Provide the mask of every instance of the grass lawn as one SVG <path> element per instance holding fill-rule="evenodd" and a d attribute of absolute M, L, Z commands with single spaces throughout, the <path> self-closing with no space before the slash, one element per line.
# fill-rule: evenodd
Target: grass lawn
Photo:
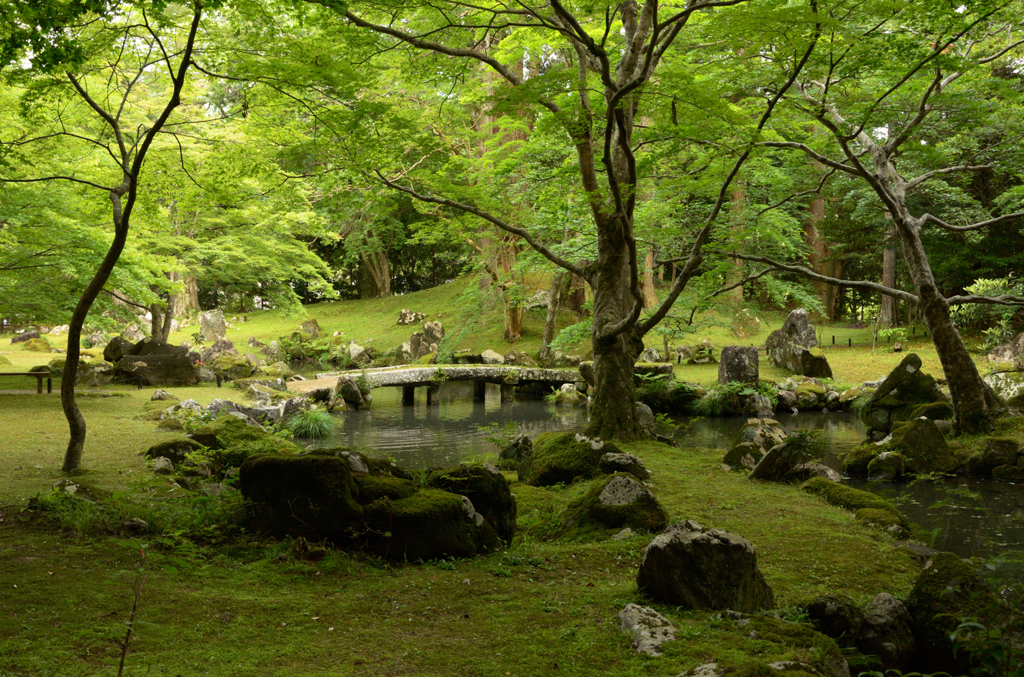
<path fill-rule="evenodd" d="M 0 677 L 31 675 L 115 675 L 140 569 L 140 550 L 146 549 L 145 576 L 126 675 L 594 675 L 674 675 L 712 659 L 733 666 L 787 659 L 813 660 L 807 649 L 780 639 L 757 638 L 712 614 L 656 605 L 681 631 L 660 659 L 637 655 L 619 630 L 618 611 L 628 602 L 643 602 L 634 579 L 648 535 L 615 541 L 544 540 L 566 505 L 590 487 L 588 482 L 548 491 L 515 483 L 520 531 L 509 551 L 472 560 L 394 565 L 358 554 L 333 551 L 316 563 L 289 556 L 290 543 L 262 541 L 228 527 L 238 498 L 189 498 L 150 471 L 139 452 L 174 435 L 156 431 L 156 423 L 136 418 L 153 391 L 114 386 L 95 393 L 83 387 L 79 403 L 89 427 L 80 482 L 114 493 L 108 531 L 101 520 L 79 530 L 60 527 L 27 505 L 27 498 L 46 492 L 58 480 L 67 434 L 58 394 L 37 396 L 30 378 L 0 378 Z M 797 616 L 794 606 L 826 592 L 844 592 L 862 604 L 881 591 L 906 595 L 918 570 L 900 544 L 854 521 L 852 515 L 788 486 L 747 481 L 743 475 L 721 471 L 721 451 L 640 443 L 627 446 L 653 471 L 653 490 L 673 520 L 691 519 L 740 534 L 756 545 L 761 569 L 787 619 Z M 414 328 L 396 326 L 399 309 L 410 308 L 457 329 L 462 314 L 458 298 L 470 282 L 462 279 L 444 287 L 390 299 L 321 304 L 305 308 L 323 329 L 384 350 L 407 339 Z M 822 328 L 839 346 L 824 345 L 838 384 L 852 384 L 883 376 L 904 357 L 885 348 L 841 347 L 847 339 L 870 340 L 870 329 Z M 512 346 L 503 341 L 499 308 L 491 308 L 463 335 L 459 348 L 536 351 L 543 322 L 543 309 L 527 312 L 527 336 Z M 250 335 L 266 342 L 297 328 L 302 319 L 272 312 L 251 313 L 228 333 L 243 352 Z M 762 334 L 738 341 L 720 315 L 705 318 L 693 339 L 708 337 L 717 348 L 732 343 L 760 344 L 784 316 L 765 316 Z M 12 362 L 0 371 L 23 371 L 52 359 L 0 340 L 0 356 Z M 161 530 L 142 539 L 116 532 L 122 518 L 133 514 L 149 518 Z M 707 386 L 717 381 L 717 365 L 676 366 L 676 377 Z M 176 395 L 203 403 L 238 392 L 209 386 L 174 389 Z M 927 372 L 942 376 L 934 349 L 921 339 L 910 348 L 921 355 Z M 787 375 L 762 363 L 761 378 L 780 379 Z M 174 343 L 191 337 L 194 325 L 171 336 Z M 564 313 L 561 325 L 575 321 L 572 313 Z"/>

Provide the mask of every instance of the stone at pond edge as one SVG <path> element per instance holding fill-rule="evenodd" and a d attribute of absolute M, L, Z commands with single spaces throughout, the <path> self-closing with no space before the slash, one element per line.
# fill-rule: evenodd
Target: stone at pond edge
<path fill-rule="evenodd" d="M 543 433 L 537 437 L 529 454 L 521 457 L 518 471 L 520 481 L 531 486 L 548 486 L 559 483 L 570 483 L 578 478 L 589 479 L 600 474 L 599 463 L 602 456 L 606 453 L 621 453 L 620 449 L 613 443 L 590 438 L 570 432 L 562 433 Z"/>
<path fill-rule="evenodd" d="M 440 489 L 469 498 L 475 508 L 494 529 L 505 544 L 510 545 L 515 534 L 517 515 L 517 504 L 506 479 L 497 469 L 489 465 L 472 465 L 464 464 L 460 466 L 428 473 L 425 479 L 426 486 Z"/>
<path fill-rule="evenodd" d="M 717 529 L 705 530 L 699 523 L 688 520 L 671 526 L 652 540 L 645 550 L 637 578 L 638 586 L 642 592 L 659 601 L 692 609 L 731 609 L 746 612 L 775 608 L 773 593 L 758 569 L 753 546 L 745 538 Z"/>
<path fill-rule="evenodd" d="M 887 432 L 900 422 L 908 420 L 919 405 L 945 401 L 934 379 L 921 371 L 922 362 L 916 354 L 910 353 L 901 362 L 883 381 L 871 396 L 860 412 L 860 419 L 872 429 Z"/>
<path fill-rule="evenodd" d="M 598 482 L 584 496 L 568 505 L 560 518 L 567 527 L 581 531 L 595 527 L 599 529 L 619 529 L 627 527 L 637 531 L 656 532 L 664 529 L 668 521 L 666 512 L 651 492 L 630 474 L 615 474 Z"/>
<path fill-rule="evenodd" d="M 503 460 L 509 459 L 519 461 L 524 455 L 528 455 L 532 450 L 532 441 L 526 434 L 518 434 L 509 445 L 508 445 L 499 453 L 499 458 Z"/>
<path fill-rule="evenodd" d="M 260 532 L 279 538 L 287 536 L 305 538 L 318 541 L 326 539 L 343 544 L 362 528 L 363 509 L 356 500 L 358 488 L 348 463 L 342 458 L 323 455 L 290 456 L 286 455 L 259 455 L 250 457 L 242 464 L 239 477 L 240 488 L 244 497 L 251 527 Z"/>
<path fill-rule="evenodd" d="M 787 477 L 798 465 L 806 463 L 812 460 L 813 445 L 811 440 L 802 435 L 790 437 L 783 442 L 769 449 L 750 473 L 748 478 L 753 480 L 776 481 L 787 481 Z"/>
<path fill-rule="evenodd" d="M 193 431 L 190 436 L 196 442 L 214 450 L 230 450 L 248 454 L 263 453 L 267 454 L 288 453 L 296 453 L 300 450 L 293 444 L 255 427 L 248 425 L 229 411 L 224 411 L 214 420 Z"/>
<path fill-rule="evenodd" d="M 720 353 L 720 360 L 718 374 L 718 382 L 723 385 L 734 382 L 757 384 L 759 379 L 759 361 L 757 348 L 750 346 L 725 346 Z"/>
<path fill-rule="evenodd" d="M 917 473 L 952 473 L 957 469 L 959 462 L 933 420 L 923 417 L 910 420 L 894 427 L 887 445 L 891 449 L 900 451 L 912 470 Z"/>
<path fill-rule="evenodd" d="M 962 652 L 954 655 L 952 642 L 950 636 L 962 619 L 975 618 L 990 629 L 1001 628 L 1004 637 L 1011 636 L 1013 630 L 1001 626 L 1013 618 L 1009 610 L 1002 606 L 988 584 L 966 563 L 954 554 L 943 552 L 932 557 L 921 572 L 907 600 L 907 609 L 913 619 L 913 634 L 919 650 L 913 668 L 922 672 L 944 671 L 953 674 L 968 674 L 972 666 L 968 656 Z M 1024 630 L 1018 617 L 1015 630 L 1019 633 Z"/>
<path fill-rule="evenodd" d="M 883 671 L 893 669 L 904 671 L 910 670 L 917 649 L 912 629 L 913 619 L 903 604 L 887 593 L 878 593 L 864 610 L 864 622 L 856 643 L 858 650 L 866 656 L 877 657 L 873 665 L 867 667 Z"/>
<path fill-rule="evenodd" d="M 631 635 L 632 646 L 637 652 L 655 656 L 661 656 L 660 646 L 664 643 L 675 640 L 676 628 L 668 619 L 651 608 L 629 603 L 619 612 L 620 628 L 622 632 Z"/>
<path fill-rule="evenodd" d="M 1016 462 L 1017 455 L 1020 444 L 1013 438 L 987 437 L 984 441 L 982 450 L 968 460 L 966 467 L 966 474 L 984 477 L 991 477 L 994 468 L 1005 465 L 1013 466 Z"/>

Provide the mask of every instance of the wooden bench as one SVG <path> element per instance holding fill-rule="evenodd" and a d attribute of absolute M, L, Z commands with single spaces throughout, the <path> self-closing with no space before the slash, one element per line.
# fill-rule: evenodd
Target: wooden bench
<path fill-rule="evenodd" d="M 48 371 L 42 371 L 38 372 L 30 372 L 4 373 L 0 372 L 0 377 L 5 376 L 26 376 L 35 377 L 37 380 L 37 394 L 42 394 L 43 380 L 45 378 L 49 379 L 52 374 Z M 52 391 L 52 386 L 49 381 L 47 391 L 48 393 Z"/>

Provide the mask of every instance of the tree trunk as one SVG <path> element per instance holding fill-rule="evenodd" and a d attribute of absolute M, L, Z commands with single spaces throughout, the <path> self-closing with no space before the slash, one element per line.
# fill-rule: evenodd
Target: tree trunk
<path fill-rule="evenodd" d="M 658 299 L 655 292 L 653 266 L 654 268 L 654 253 L 653 248 L 648 248 L 645 255 L 645 268 L 643 278 L 643 294 L 646 308 L 655 308 L 658 304 Z"/>
<path fill-rule="evenodd" d="M 571 272 L 570 277 L 566 290 L 566 297 L 565 301 L 568 308 L 578 315 L 582 315 L 584 306 L 586 302 L 586 284 L 583 278 Z"/>
<path fill-rule="evenodd" d="M 551 356 L 550 343 L 554 340 L 557 329 L 557 317 L 560 306 L 561 299 L 562 285 L 565 275 L 564 271 L 558 271 L 553 275 L 549 293 L 549 300 L 546 312 L 542 343 L 539 354 L 542 361 L 547 361 Z"/>
<path fill-rule="evenodd" d="M 588 435 L 605 439 L 633 440 L 637 434 L 635 406 L 635 390 L 633 379 L 635 361 L 644 348 L 635 326 L 615 336 L 606 339 L 601 334 L 607 327 L 630 314 L 633 300 L 630 294 L 630 273 L 628 247 L 623 236 L 623 229 L 615 224 L 598 224 L 597 231 L 599 253 L 593 287 L 594 297 L 594 316 L 592 334 L 594 357 L 595 394 L 590 409 L 590 423 L 587 429 Z"/>
<path fill-rule="evenodd" d="M 891 222 L 886 230 L 883 241 L 883 253 L 882 284 L 891 288 L 895 288 L 896 278 L 896 255 L 895 248 L 896 232 Z M 881 295 L 878 325 L 884 327 L 896 326 L 898 323 L 897 298 L 887 295 Z"/>
<path fill-rule="evenodd" d="M 842 271 L 841 261 L 830 260 L 830 250 L 829 245 L 818 229 L 818 224 L 825 219 L 825 199 L 818 197 L 811 201 L 809 209 L 809 218 L 804 229 L 805 242 L 808 248 L 808 262 L 812 270 L 820 274 L 837 278 L 841 277 Z M 822 304 L 824 316 L 829 319 L 836 319 L 837 315 L 836 309 L 837 287 L 826 282 L 814 281 L 812 283 Z"/>
<path fill-rule="evenodd" d="M 361 254 L 360 277 L 360 298 L 383 298 L 391 295 L 390 269 L 386 254 L 380 251 Z"/>
<path fill-rule="evenodd" d="M 897 224 L 897 231 L 902 247 L 904 256 L 919 299 L 919 308 L 925 323 L 931 334 L 949 386 L 955 414 L 957 433 L 979 433 L 988 429 L 990 413 L 999 406 L 994 394 L 983 382 L 975 365 L 952 321 L 947 302 L 937 289 L 927 257 L 918 234 L 914 228 L 907 224 Z"/>
<path fill-rule="evenodd" d="M 746 188 L 744 183 L 737 183 L 737 187 L 730 191 L 730 211 L 732 219 L 732 229 L 737 239 L 744 229 L 743 214 L 746 203 Z M 726 286 L 739 282 L 743 278 L 742 261 L 734 259 L 733 264 L 726 276 Z M 744 294 L 743 284 L 726 293 L 724 297 L 731 300 L 738 305 L 743 304 Z M 740 249 L 738 241 L 734 248 L 738 251 Z"/>

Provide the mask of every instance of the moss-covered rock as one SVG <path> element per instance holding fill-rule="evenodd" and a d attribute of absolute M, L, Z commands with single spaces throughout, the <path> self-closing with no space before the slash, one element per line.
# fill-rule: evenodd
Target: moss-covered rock
<path fill-rule="evenodd" d="M 385 477 L 365 474 L 356 474 L 356 480 L 359 489 L 358 499 L 361 504 L 369 504 L 384 499 L 395 501 L 410 497 L 419 489 L 412 481 L 389 476 Z"/>
<path fill-rule="evenodd" d="M 842 468 L 844 473 L 851 476 L 868 476 L 870 462 L 883 451 L 878 445 L 869 442 L 858 446 L 846 453 L 842 460 Z"/>
<path fill-rule="evenodd" d="M 278 537 L 301 537 L 318 541 L 327 539 L 337 543 L 346 543 L 363 531 L 363 508 L 356 499 L 359 489 L 348 463 L 342 458 L 323 455 L 288 455 L 273 454 L 251 456 L 241 465 L 239 485 L 246 504 L 250 526 L 259 532 Z"/>
<path fill-rule="evenodd" d="M 844 485 L 834 483 L 819 477 L 808 479 L 801 487 L 804 491 L 821 497 L 829 504 L 847 509 L 855 512 L 865 508 L 886 511 L 896 516 L 901 526 L 908 529 L 910 525 L 906 517 L 901 514 L 890 501 L 870 493 Z"/>
<path fill-rule="evenodd" d="M 912 470 L 917 473 L 953 473 L 960 464 L 933 420 L 925 418 L 915 418 L 900 424 L 893 428 L 887 445 L 887 449 L 900 451 Z"/>
<path fill-rule="evenodd" d="M 510 545 L 516 531 L 517 509 L 516 501 L 504 476 L 494 466 L 474 464 L 464 464 L 457 467 L 427 473 L 424 484 L 429 487 L 440 489 L 451 493 L 465 496 L 470 499 L 476 511 L 482 515 L 506 545 Z"/>
<path fill-rule="evenodd" d="M 601 473 L 599 466 L 601 457 L 606 453 L 622 453 L 613 443 L 595 440 L 570 432 L 564 433 L 544 433 L 538 436 L 534 442 L 531 452 L 521 458 L 518 472 L 520 481 L 533 486 L 548 486 L 559 483 L 570 483 L 577 479 L 590 479 L 597 476 Z"/>
<path fill-rule="evenodd" d="M 268 377 L 273 380 L 281 379 L 285 380 L 289 378 L 293 375 L 293 372 L 289 366 L 283 362 L 276 362 L 276 363 L 262 367 L 260 367 L 258 371 L 259 375 Z"/>
<path fill-rule="evenodd" d="M 999 437 L 989 437 L 984 440 L 982 450 L 971 457 L 966 464 L 966 474 L 976 476 L 991 477 L 994 468 L 1007 465 L 1012 466 L 1016 464 L 1017 452 L 1021 445 L 1016 439 Z"/>
<path fill-rule="evenodd" d="M 46 339 L 40 338 L 28 339 L 23 344 L 23 349 L 27 351 L 49 353 L 53 349 Z"/>
<path fill-rule="evenodd" d="M 243 356 L 224 353 L 220 353 L 209 366 L 216 375 L 228 380 L 236 380 L 250 377 L 255 372 L 256 366 Z"/>
<path fill-rule="evenodd" d="M 763 457 L 765 453 L 760 446 L 752 442 L 743 442 L 733 446 L 725 455 L 722 462 L 729 467 L 730 470 L 752 470 Z"/>
<path fill-rule="evenodd" d="M 562 514 L 560 519 L 567 529 L 577 532 L 596 532 L 627 527 L 636 531 L 659 532 L 665 529 L 669 523 L 667 514 L 655 497 L 645 486 L 630 474 L 617 473 L 600 480 L 582 497 L 571 503 Z"/>
<path fill-rule="evenodd" d="M 992 469 L 991 474 L 992 478 L 996 480 L 1020 483 L 1024 483 L 1024 469 L 1019 465 L 1015 466 L 1007 465 L 1001 465 Z"/>
<path fill-rule="evenodd" d="M 975 619 L 989 629 L 1000 629 L 1005 637 L 1024 630 L 1019 615 L 1014 622 L 1014 614 L 1003 605 L 987 583 L 967 564 L 953 553 L 939 553 L 930 559 L 919 576 L 907 600 L 907 608 L 914 620 L 913 631 L 918 648 L 915 669 L 927 673 L 941 671 L 956 675 L 971 674 L 972 665 L 969 654 L 962 652 L 954 653 L 950 635 L 963 620 Z M 1008 623 L 1014 623 L 1014 628 L 1006 628 Z"/>
<path fill-rule="evenodd" d="M 887 533 L 898 539 L 905 539 L 909 537 L 909 531 L 904 525 L 899 515 L 895 514 L 891 511 L 874 508 L 861 508 L 855 512 L 855 519 Z"/>
<path fill-rule="evenodd" d="M 920 358 L 914 353 L 907 355 L 900 364 L 889 374 L 860 411 L 861 420 L 872 429 L 887 432 L 900 422 L 910 419 L 915 409 L 924 404 L 943 402 L 944 398 L 933 377 L 922 372 Z"/>
<path fill-rule="evenodd" d="M 423 489 L 408 497 L 400 500 L 381 499 L 365 506 L 366 533 L 362 540 L 363 547 L 374 554 L 396 561 L 412 561 L 451 557 L 469 557 L 499 549 L 501 545 L 497 532 L 472 507 L 468 498 L 435 489 Z"/>
<path fill-rule="evenodd" d="M 227 450 L 237 448 L 245 448 L 249 454 L 262 453 L 266 454 L 297 453 L 301 450 L 292 443 L 277 437 L 257 427 L 249 425 L 229 412 L 223 411 L 216 419 L 193 431 L 191 438 L 200 444 L 214 450 Z"/>
<path fill-rule="evenodd" d="M 913 419 L 924 417 L 933 420 L 951 420 L 955 414 L 952 405 L 948 402 L 941 401 L 921 404 L 911 409 L 908 418 Z"/>
<path fill-rule="evenodd" d="M 185 437 L 181 437 L 153 445 L 141 453 L 148 458 L 153 459 L 160 457 L 165 457 L 172 461 L 175 465 L 182 463 L 188 454 L 203 450 L 204 446 L 192 439 Z"/>
<path fill-rule="evenodd" d="M 868 476 L 872 479 L 881 479 L 894 481 L 899 480 L 909 473 L 908 463 L 901 453 L 887 451 L 874 456 L 869 463 L 867 469 Z"/>
<path fill-rule="evenodd" d="M 704 391 L 699 386 L 667 378 L 645 379 L 636 387 L 636 397 L 637 401 L 647 405 L 653 412 L 662 413 L 680 414 L 689 413 L 693 404 Z"/>
<path fill-rule="evenodd" d="M 1010 371 L 990 374 L 984 377 L 984 381 L 1011 407 L 1018 410 L 1024 409 L 1024 371 Z"/>

